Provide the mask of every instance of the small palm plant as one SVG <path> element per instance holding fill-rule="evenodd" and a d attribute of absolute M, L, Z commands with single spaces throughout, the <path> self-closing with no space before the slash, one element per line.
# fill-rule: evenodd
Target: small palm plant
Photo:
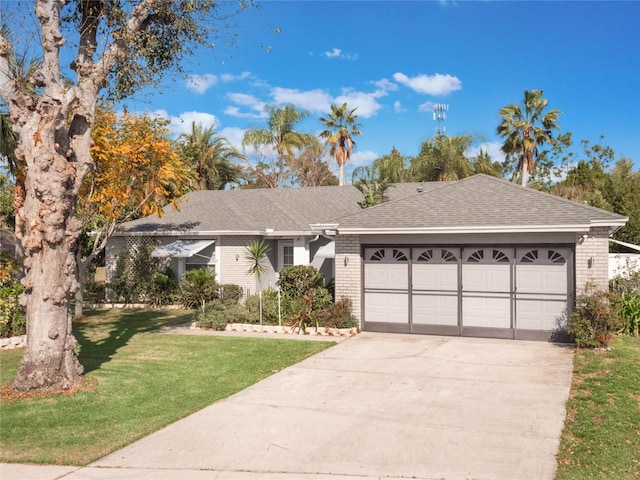
<path fill-rule="evenodd" d="M 249 263 L 249 267 L 247 274 L 255 276 L 258 281 L 259 286 L 260 304 L 259 310 L 260 324 L 262 324 L 262 277 L 268 267 L 267 262 L 268 256 L 271 250 L 270 245 L 262 239 L 251 241 L 246 247 L 245 258 Z"/>

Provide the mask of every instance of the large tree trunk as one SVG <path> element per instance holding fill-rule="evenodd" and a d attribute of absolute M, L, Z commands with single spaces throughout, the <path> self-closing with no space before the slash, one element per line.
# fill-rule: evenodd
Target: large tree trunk
<path fill-rule="evenodd" d="M 17 214 L 21 228 L 16 232 L 24 251 L 24 276 L 22 280 L 25 290 L 21 300 L 26 307 L 27 333 L 27 348 L 13 384 L 15 388 L 24 391 L 49 387 L 67 389 L 78 383 L 83 370 L 73 351 L 78 344 L 71 332 L 71 322 L 68 310 L 68 299 L 77 288 L 75 254 L 81 226 L 75 217 L 76 197 L 74 191 L 77 163 L 68 161 L 66 153 L 70 151 L 67 133 L 66 109 L 54 100 L 40 102 L 31 118 L 20 126 L 21 146 L 16 153 L 24 159 L 29 171 L 25 185 L 25 197 L 24 204 Z"/>

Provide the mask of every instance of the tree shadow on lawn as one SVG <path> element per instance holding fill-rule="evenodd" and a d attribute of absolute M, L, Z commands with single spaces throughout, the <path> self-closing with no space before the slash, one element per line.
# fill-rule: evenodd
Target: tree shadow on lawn
<path fill-rule="evenodd" d="M 136 334 L 153 331 L 163 326 L 186 323 L 191 319 L 192 313 L 175 314 L 176 312 L 157 310 L 131 310 L 107 311 L 101 310 L 88 312 L 81 320 L 74 321 L 73 332 L 81 347 L 78 356 L 80 362 L 83 366 L 85 374 L 97 370 L 105 363 L 110 361 L 119 349 L 127 345 Z"/>

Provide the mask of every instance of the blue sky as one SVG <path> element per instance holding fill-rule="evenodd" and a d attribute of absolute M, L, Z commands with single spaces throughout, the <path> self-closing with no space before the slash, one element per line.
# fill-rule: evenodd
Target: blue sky
<path fill-rule="evenodd" d="M 159 111 L 171 120 L 175 132 L 188 129 L 192 120 L 213 126 L 233 143 L 240 143 L 245 128 L 266 125 L 263 105 L 292 103 L 309 112 L 309 118 L 299 126 L 302 131 L 317 133 L 320 129 L 319 117 L 329 112 L 329 104 L 347 102 L 350 107 L 357 107 L 363 136 L 359 138 L 350 167 L 367 164 L 390 151 L 394 145 L 404 155 L 417 155 L 423 140 L 434 135 L 433 104 L 448 103 L 447 134 L 481 134 L 490 153 L 497 160 L 500 140 L 495 133 L 500 107 L 521 101 L 524 89 L 542 89 L 551 107 L 561 109 L 560 123 L 563 132 L 572 132 L 575 145 L 585 138 L 594 144 L 602 134 L 616 153 L 616 159 L 624 155 L 640 165 L 640 2 L 588 1 L 551 2 L 457 1 L 366 2 L 362 1 L 263 1 L 258 10 L 247 11 L 236 19 L 238 40 L 234 48 L 203 52 L 186 65 L 194 76 L 188 81 L 167 78 L 164 89 L 126 102 L 130 111 Z"/>

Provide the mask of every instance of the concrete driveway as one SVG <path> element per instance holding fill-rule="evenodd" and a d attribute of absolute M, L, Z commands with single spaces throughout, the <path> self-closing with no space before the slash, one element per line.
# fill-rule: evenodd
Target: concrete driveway
<path fill-rule="evenodd" d="M 546 343 L 445 337 L 363 333 L 275 375 L 223 401 L 218 402 L 84 468 L 69 468 L 64 475 L 51 478 L 104 480 L 131 479 L 149 480 L 208 479 L 248 480 L 337 479 L 432 479 L 553 480 L 559 439 L 563 427 L 572 371 L 572 349 Z M 12 472 L 2 465 L 3 476 Z"/>

